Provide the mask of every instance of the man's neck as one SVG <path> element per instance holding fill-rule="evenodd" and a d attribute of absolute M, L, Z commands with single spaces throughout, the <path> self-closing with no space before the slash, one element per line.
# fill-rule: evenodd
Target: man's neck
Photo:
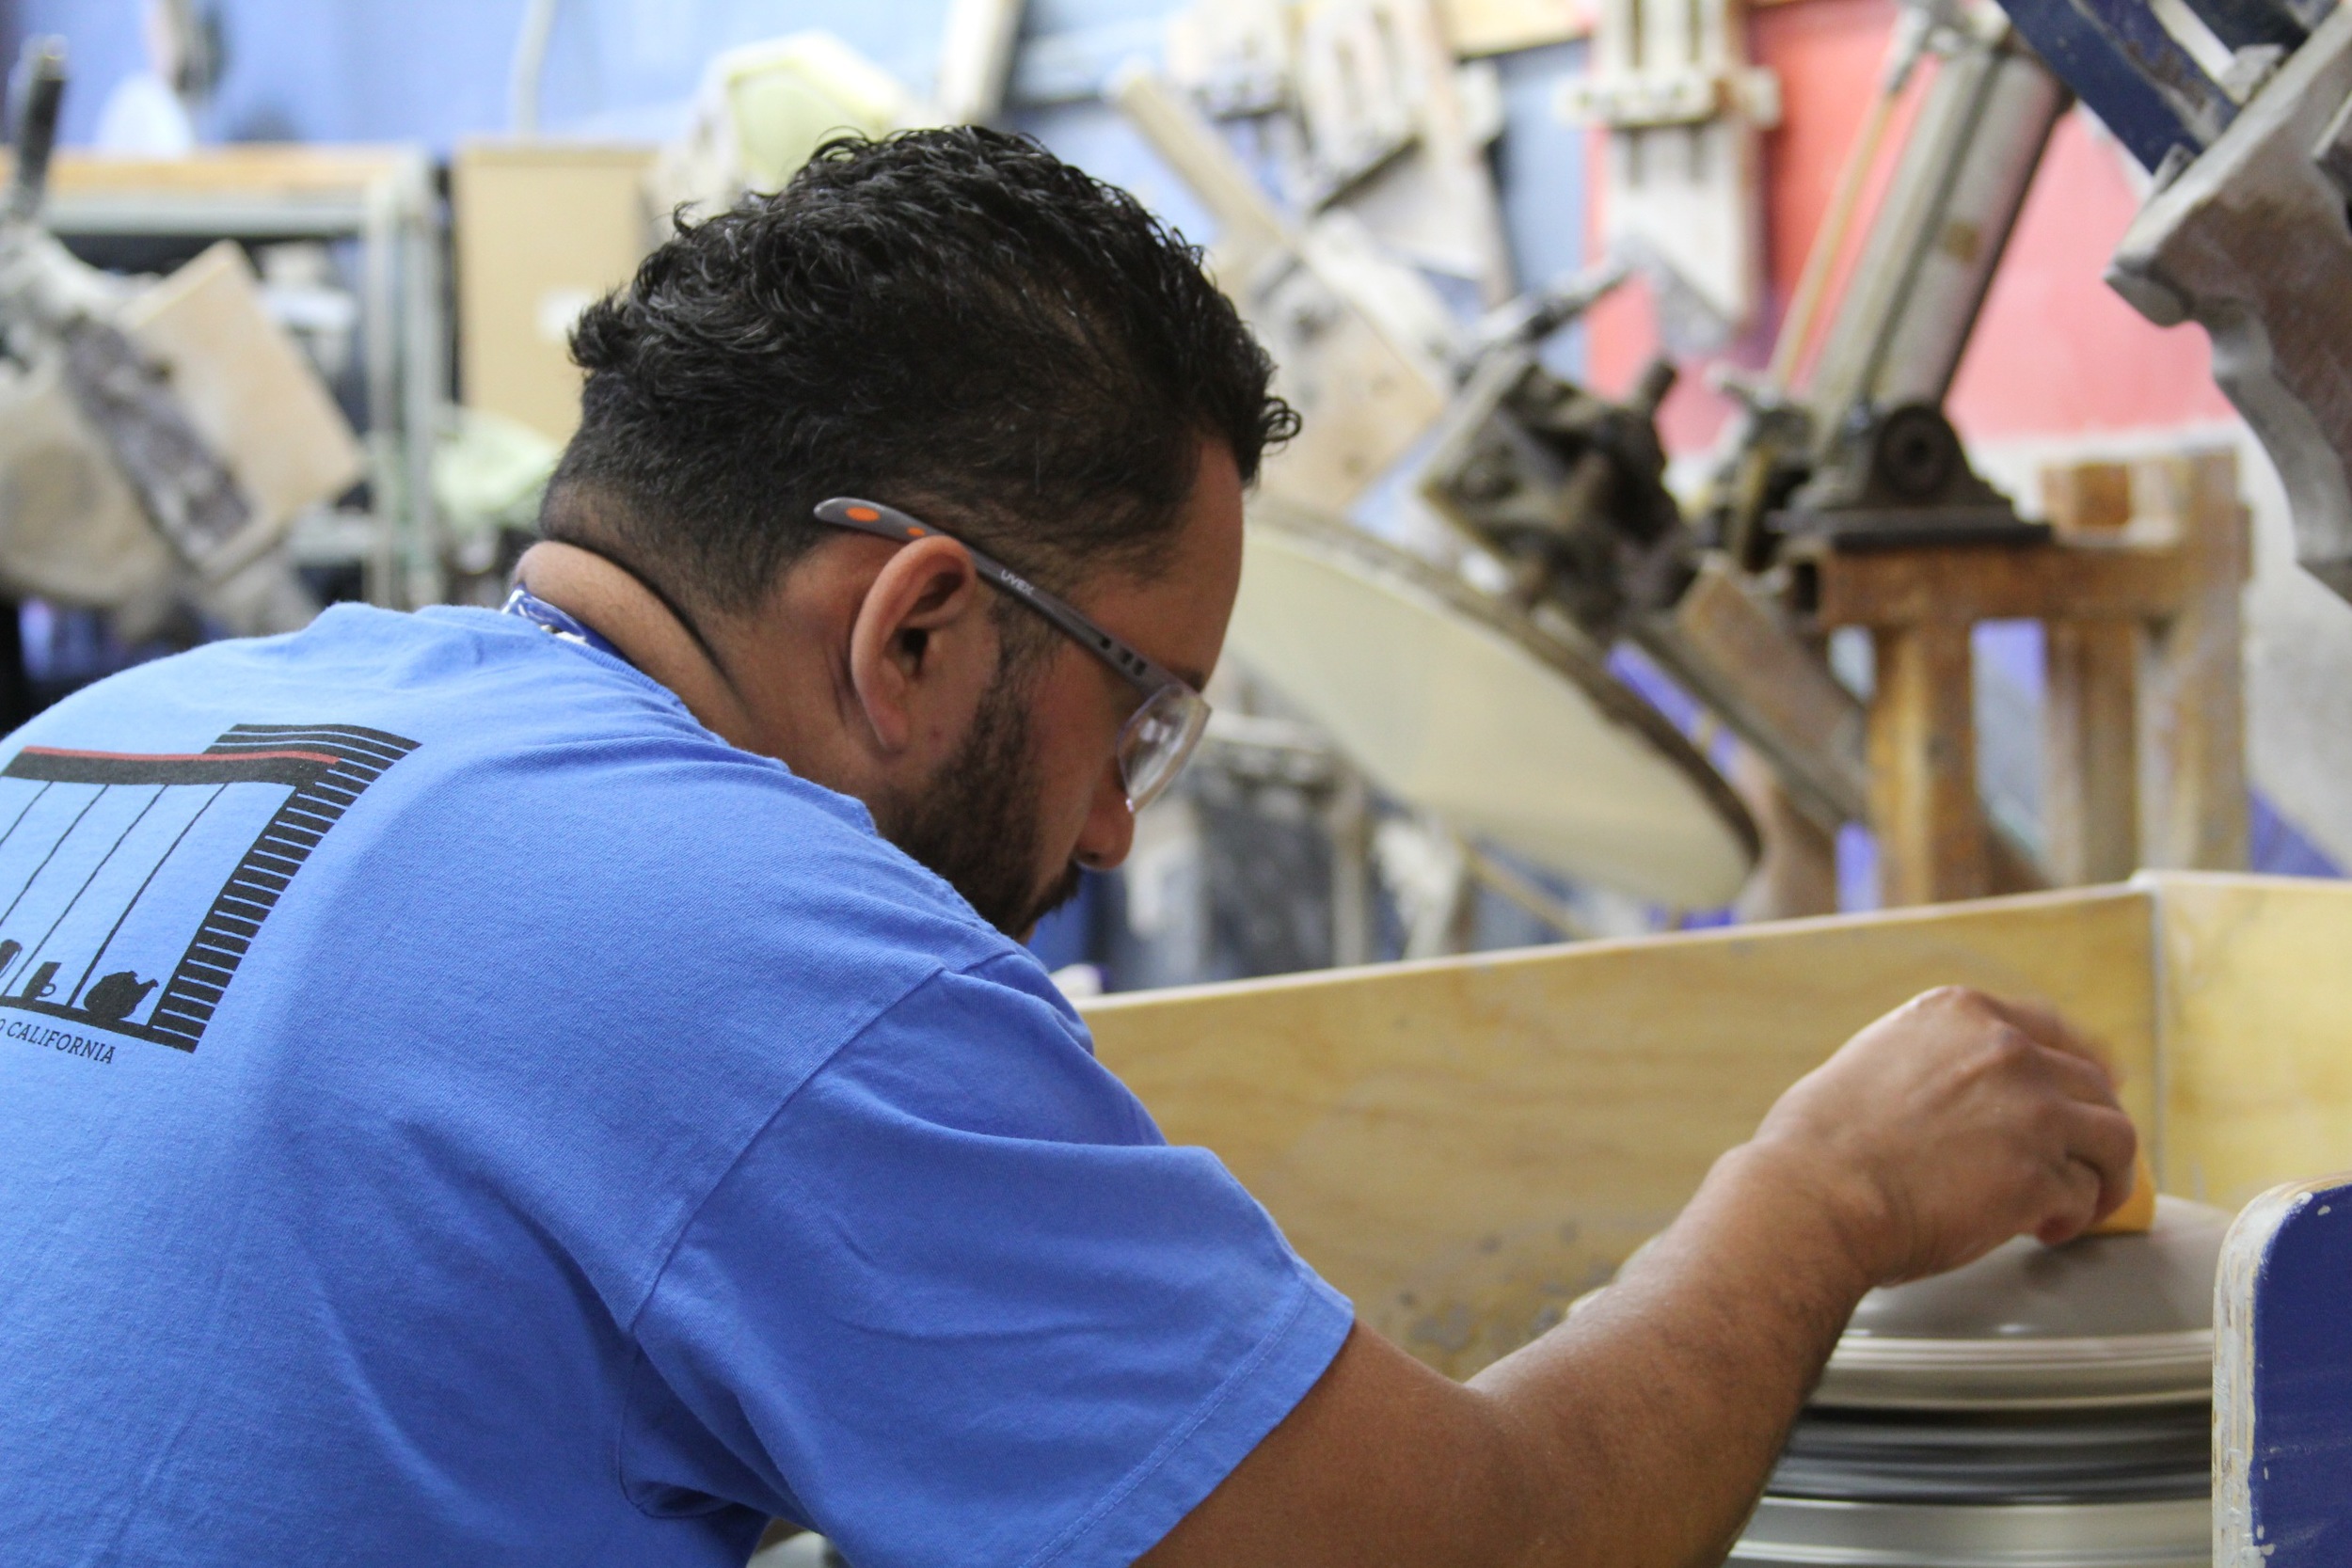
<path fill-rule="evenodd" d="M 518 563 L 516 579 L 533 594 L 568 612 L 612 643 L 633 666 L 677 696 L 696 721 L 730 744 L 748 751 L 764 752 L 757 725 L 721 661 L 661 599 L 630 572 L 588 550 L 556 541 L 532 545 Z"/>

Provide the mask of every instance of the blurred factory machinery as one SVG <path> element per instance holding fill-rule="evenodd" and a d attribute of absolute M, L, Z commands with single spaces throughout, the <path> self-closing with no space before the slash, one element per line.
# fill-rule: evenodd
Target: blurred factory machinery
<path fill-rule="evenodd" d="M 1146 79 L 1120 89 L 1129 116 L 1224 220 L 1219 263 L 1279 355 L 1313 435 L 1268 476 L 1269 501 L 1310 496 L 1333 510 L 1436 429 L 1418 483 L 1422 497 L 1502 568 L 1479 585 L 1504 607 L 1597 650 L 1636 645 L 1770 768 L 1749 795 L 1777 849 L 1751 912 L 1801 913 L 1834 907 L 1834 833 L 1849 821 L 1875 827 L 1886 902 L 1964 896 L 2125 874 L 2137 864 L 2230 865 L 2244 856 L 2242 717 L 2214 695 L 2238 688 L 2235 610 L 2196 588 L 2244 571 L 2243 524 L 2223 497 L 2144 500 L 2142 522 L 2170 522 L 2170 536 L 2132 555 L 2057 533 L 1979 477 L 1942 406 L 2068 92 L 2008 19 L 1991 8 L 1918 7 L 1897 31 L 1873 105 L 1765 372 L 1723 377 L 1747 406 L 1689 515 L 1669 491 L 1654 416 L 1675 375 L 1661 360 L 1622 404 L 1593 395 L 1546 365 L 1541 341 L 1645 254 L 1640 248 L 1459 330 L 1406 268 L 1371 251 L 1344 212 L 1291 219 L 1259 192 L 1192 105 Z M 2050 749 L 2098 753 L 2066 780 L 2091 798 L 2053 804 L 2070 827 L 2039 847 L 1988 816 L 1977 795 L 1968 631 L 1979 621 L 2041 619 L 2095 698 Z M 1904 89 L 1929 55 L 1936 64 L 1844 286 L 1824 309 L 1862 191 Z M 1876 645 L 1879 680 L 1860 692 L 1832 671 L 1826 635 L 1838 625 L 1866 626 Z M 2161 745 L 2191 766 L 2148 770 L 2166 799 L 2139 800 L 2139 768 L 2114 760 L 2134 746 Z M 1698 93 L 1692 108 L 1663 89 L 1650 125 L 1697 124 L 1719 100 Z M 2145 695 L 2156 716 L 2116 742 L 2114 708 Z M 2308 467 L 2314 439 L 2256 390 Z M 1272 680 L 1307 682 L 1291 649 Z M 1916 604 L 1929 579 L 1948 585 L 1940 603 Z M 1547 863 L 1573 878 L 1597 868 L 1555 858 Z M 2070 600 L 2085 580 L 2112 585 Z M 1335 638 L 1333 662 L 1358 656 Z"/>
<path fill-rule="evenodd" d="M 282 631 L 300 627 L 317 610 L 282 546 L 296 513 L 344 491 L 362 475 L 362 457 L 349 426 L 300 351 L 264 309 L 252 268 L 235 245 L 218 244 L 165 279 L 121 278 L 77 261 L 41 224 L 59 104 L 67 83 L 62 47 L 52 40 L 33 40 L 25 48 L 8 92 L 16 153 L 0 230 L 0 588 L 9 616 L 23 598 L 106 611 L 123 641 Z M 24 689 L 21 662 L 3 678 Z"/>

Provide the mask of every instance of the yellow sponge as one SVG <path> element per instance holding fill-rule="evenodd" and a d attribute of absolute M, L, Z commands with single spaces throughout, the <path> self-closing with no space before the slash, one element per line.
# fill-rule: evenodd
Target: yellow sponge
<path fill-rule="evenodd" d="M 2135 1157 L 2135 1182 L 2130 1195 L 2119 1208 L 2090 1227 L 2086 1234 L 2100 1235 L 2142 1233 L 2150 1229 L 2155 1214 L 2156 1184 L 2152 1166 L 2143 1146 Z"/>

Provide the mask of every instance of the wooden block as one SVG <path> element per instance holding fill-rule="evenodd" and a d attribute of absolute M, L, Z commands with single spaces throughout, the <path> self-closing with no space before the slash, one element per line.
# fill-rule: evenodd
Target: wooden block
<path fill-rule="evenodd" d="M 2061 538 L 2110 535 L 2121 531 L 2131 522 L 2133 502 L 2130 468 L 2121 463 L 2090 463 L 2055 466 L 2043 469 L 2040 478 L 2043 506 L 2049 521 Z"/>
<path fill-rule="evenodd" d="M 1680 1209 L 1717 1155 L 1744 1139 L 1779 1093 L 1870 1019 L 1928 987 L 1955 981 L 2056 1003 L 2108 1045 L 2122 1070 L 2124 1101 L 2145 1129 L 2155 1102 L 2150 895 L 2111 889 L 1625 942 L 1600 942 L 1103 999 L 1086 1006 L 1101 1059 L 1136 1091 L 1172 1142 L 1207 1146 L 1267 1206 L 1304 1257 L 1355 1300 L 1363 1319 L 1440 1370 L 1465 1376 L 1539 1332 Z"/>
<path fill-rule="evenodd" d="M 580 309 L 628 279 L 652 243 L 655 231 L 643 183 L 654 155 L 647 148 L 478 142 L 461 146 L 452 166 L 452 196 L 461 392 L 467 405 L 508 416 L 558 441 L 567 439 L 578 421 L 581 374 L 569 359 L 566 336 Z"/>
<path fill-rule="evenodd" d="M 1889 907 L 1983 896 L 1989 890 L 1986 837 L 1976 788 L 1972 646 L 1967 624 L 1931 622 L 1876 629 L 1877 675 L 1868 721 L 1871 820 L 1878 841 L 1882 901 Z"/>
<path fill-rule="evenodd" d="M 2133 473 L 2137 513 L 2171 525 L 2184 590 L 2178 611 L 2150 631 L 2141 661 L 2141 723 L 2146 738 L 2141 775 L 2142 863 L 2154 868 L 2233 870 L 2247 864 L 2249 827 L 2245 747 L 2242 594 L 2250 567 L 2248 516 L 2236 495 L 2234 456 L 2226 451 L 2137 463 Z"/>
<path fill-rule="evenodd" d="M 1799 571 L 1811 584 L 1812 615 L 1820 626 L 1904 625 L 1929 621 L 2151 619 L 2174 613 L 2186 600 L 2186 581 L 2178 551 L 2130 545 L 2078 542 L 2038 546 L 1963 546 L 1843 552 L 1820 549 L 1799 557 Z"/>

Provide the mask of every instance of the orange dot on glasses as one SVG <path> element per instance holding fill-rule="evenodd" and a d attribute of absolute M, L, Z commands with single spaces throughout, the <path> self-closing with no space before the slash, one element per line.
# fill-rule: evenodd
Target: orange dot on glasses
<path fill-rule="evenodd" d="M 880 520 L 880 513 L 872 507 L 859 506 L 845 508 L 845 515 L 851 520 L 861 522 L 872 522 Z"/>

